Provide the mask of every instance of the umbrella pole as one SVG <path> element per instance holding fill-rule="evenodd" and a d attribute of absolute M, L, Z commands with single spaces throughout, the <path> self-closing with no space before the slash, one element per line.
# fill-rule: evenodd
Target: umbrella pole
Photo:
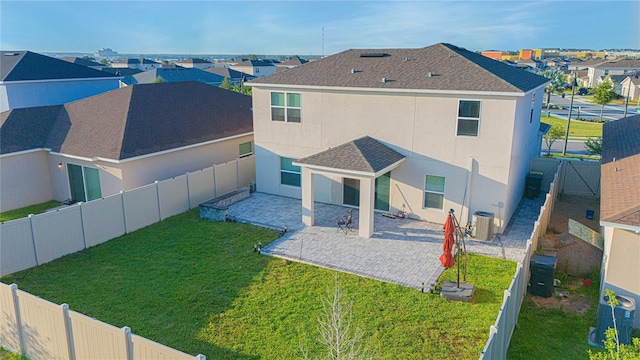
<path fill-rule="evenodd" d="M 456 218 L 454 214 L 454 210 L 450 208 L 449 214 L 452 218 L 454 224 L 454 228 L 456 229 L 454 232 L 455 234 L 456 252 L 457 262 L 456 260 L 457 270 L 457 276 L 456 287 L 459 288 L 460 286 L 460 248 L 459 235 L 457 229 L 456 223 L 457 222 Z"/>

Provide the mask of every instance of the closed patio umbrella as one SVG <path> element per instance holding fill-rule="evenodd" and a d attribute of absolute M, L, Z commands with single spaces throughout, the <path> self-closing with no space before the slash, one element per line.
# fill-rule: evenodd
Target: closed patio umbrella
<path fill-rule="evenodd" d="M 455 263 L 452 253 L 452 251 L 454 244 L 454 233 L 455 229 L 453 220 L 451 215 L 448 216 L 443 227 L 444 231 L 443 253 L 439 258 L 444 268 L 452 267 Z"/>

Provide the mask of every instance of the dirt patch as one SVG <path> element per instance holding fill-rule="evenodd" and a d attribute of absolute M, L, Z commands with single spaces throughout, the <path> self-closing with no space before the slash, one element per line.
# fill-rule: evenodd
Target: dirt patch
<path fill-rule="evenodd" d="M 569 313 L 581 315 L 585 314 L 590 308 L 591 299 L 586 294 L 576 292 L 579 287 L 584 286 L 581 279 L 572 278 L 567 284 L 561 284 L 561 286 L 555 289 L 552 297 L 546 298 L 535 296 L 530 297 L 535 304 L 540 308 L 553 309 L 559 309 L 566 313 Z"/>
<path fill-rule="evenodd" d="M 556 272 L 578 277 L 599 270 L 602 257 L 602 251 L 578 238 L 568 233 L 568 220 L 573 219 L 599 233 L 599 198 L 589 197 L 559 195 L 554 208 L 547 231 L 540 243 L 545 254 L 557 257 Z M 587 211 L 593 211 L 594 215 L 592 220 L 586 217 Z"/>

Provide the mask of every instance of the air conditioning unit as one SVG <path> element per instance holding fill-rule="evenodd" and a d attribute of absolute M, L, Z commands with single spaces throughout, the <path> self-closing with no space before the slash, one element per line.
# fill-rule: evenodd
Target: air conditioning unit
<path fill-rule="evenodd" d="M 634 298 L 619 295 L 615 295 L 619 305 L 613 307 L 613 316 L 615 316 L 619 339 L 620 343 L 628 345 L 631 343 L 631 336 L 636 307 Z M 595 342 L 601 344 L 606 338 L 606 329 L 614 327 L 611 307 L 607 302 L 609 297 L 603 292 L 600 298 L 595 335 Z"/>
<path fill-rule="evenodd" d="M 472 237 L 476 239 L 476 240 L 491 241 L 493 237 L 493 232 L 494 214 L 489 212 L 480 211 L 476 211 L 473 215 L 473 223 L 475 224 L 473 228 Z"/>

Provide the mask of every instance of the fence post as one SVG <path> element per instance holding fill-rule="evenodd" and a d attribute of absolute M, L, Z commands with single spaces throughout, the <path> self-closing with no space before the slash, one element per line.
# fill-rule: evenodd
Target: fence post
<path fill-rule="evenodd" d="M 83 238 L 83 244 L 85 250 L 87 248 L 86 241 L 86 237 L 84 224 L 83 217 L 83 211 L 82 202 L 80 202 L 79 201 L 78 206 L 80 210 L 80 219 L 81 227 Z"/>
<path fill-rule="evenodd" d="M 69 310 L 68 304 L 64 303 L 60 305 L 62 311 L 61 311 L 64 323 L 66 339 L 67 341 L 68 355 L 68 359 L 75 360 L 75 354 L 73 340 L 72 328 L 70 323 Z"/>
<path fill-rule="evenodd" d="M 189 172 L 186 172 L 186 182 L 187 194 L 188 208 L 190 211 L 191 207 L 190 191 L 189 178 Z"/>
<path fill-rule="evenodd" d="M 236 175 L 236 189 L 238 189 L 240 188 L 239 167 L 239 158 L 237 158 L 235 159 Z"/>
<path fill-rule="evenodd" d="M 213 179 L 213 198 L 215 198 L 217 197 L 217 193 L 216 176 L 216 164 L 212 165 L 212 169 L 213 169 L 212 173 Z"/>
<path fill-rule="evenodd" d="M 123 330 L 124 340 L 124 344 L 126 353 L 126 357 L 128 360 L 132 360 L 133 358 L 132 348 L 131 339 L 131 331 L 129 327 L 125 326 L 121 329 Z"/>
<path fill-rule="evenodd" d="M 28 216 L 30 225 L 30 229 L 32 241 L 33 248 L 35 260 L 37 265 L 41 265 L 38 260 L 37 252 L 36 243 L 35 237 L 33 229 L 33 219 L 32 221 L 33 214 L 29 214 Z"/>
<path fill-rule="evenodd" d="M 195 358 L 195 360 L 206 360 L 206 356 L 202 354 L 198 354 Z"/>
<path fill-rule="evenodd" d="M 128 233 L 127 228 L 127 220 L 125 207 L 124 200 L 124 190 L 121 190 L 120 193 L 121 202 L 122 212 L 123 219 L 124 229 L 125 234 Z"/>
<path fill-rule="evenodd" d="M 17 294 L 18 286 L 14 283 L 10 285 L 15 314 L 18 337 L 19 341 L 19 352 L 21 355 L 25 355 L 24 337 L 23 336 L 22 325 L 20 313 L 19 299 Z"/>
<path fill-rule="evenodd" d="M 157 201 L 157 207 L 158 211 L 159 219 L 161 222 L 163 220 L 161 208 L 160 199 L 159 185 L 159 181 L 156 180 L 154 184 L 155 184 L 156 189 Z"/>

